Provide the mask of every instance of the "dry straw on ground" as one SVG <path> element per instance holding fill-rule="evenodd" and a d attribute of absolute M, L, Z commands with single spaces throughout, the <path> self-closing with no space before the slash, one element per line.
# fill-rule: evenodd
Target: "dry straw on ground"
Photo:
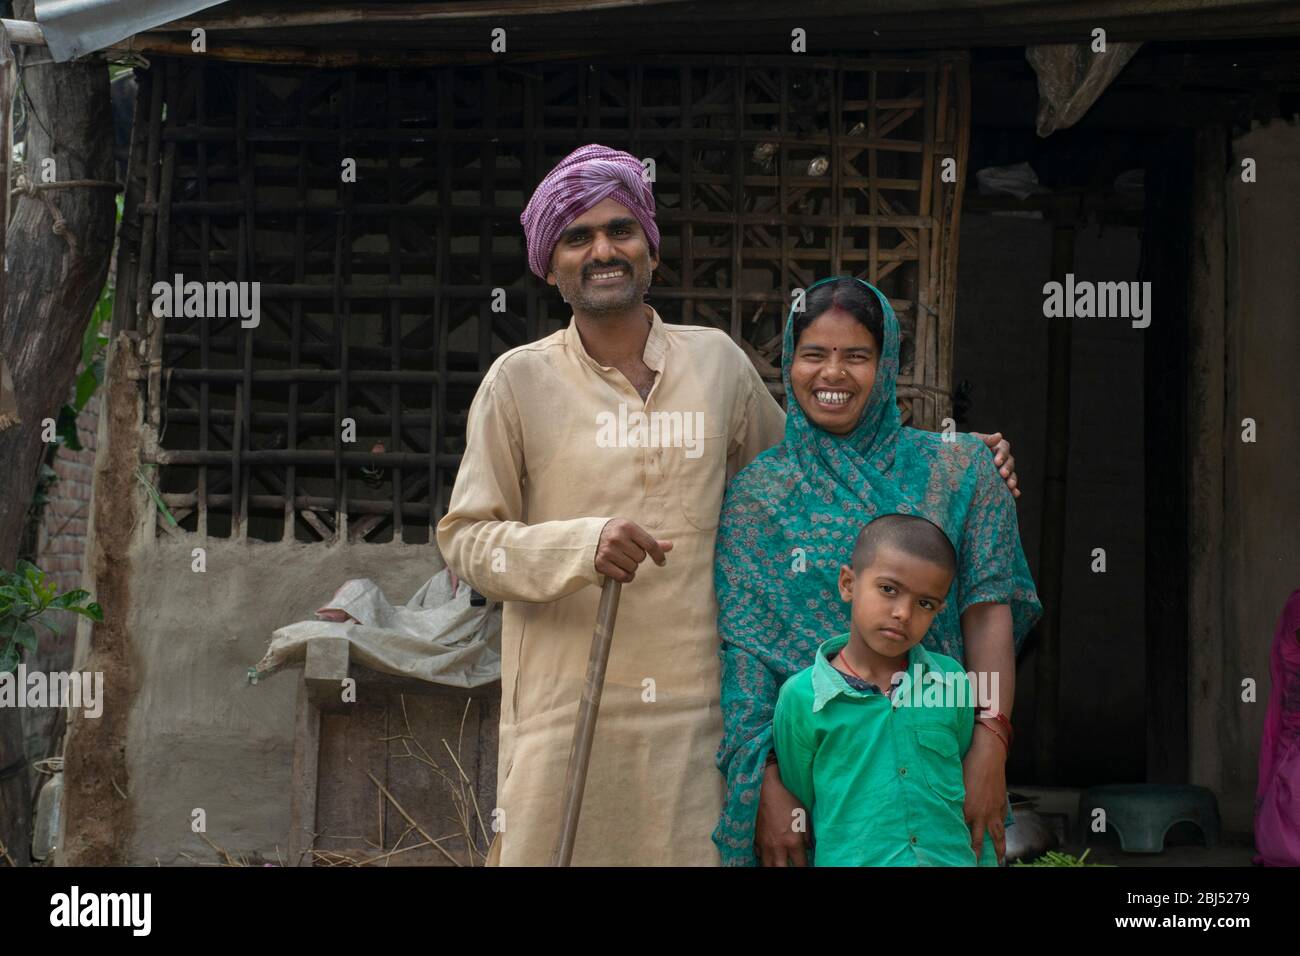
<path fill-rule="evenodd" d="M 484 845 L 490 844 L 491 837 L 482 817 L 473 782 L 465 771 L 460 758 L 463 745 L 464 725 L 474 699 L 468 699 L 462 716 L 456 750 L 452 749 L 446 738 L 440 739 L 455 771 L 439 764 L 422 741 L 411 730 L 404 694 L 399 697 L 405 729 L 403 733 L 381 738 L 385 743 L 399 741 L 405 751 L 394 757 L 414 759 L 427 767 L 446 784 L 451 796 L 457 829 L 450 833 L 436 837 L 412 816 L 401 803 L 373 773 L 365 774 L 377 789 L 378 831 L 382 836 L 384 829 L 384 806 L 388 803 L 408 824 L 391 848 L 376 845 L 367 839 L 365 843 L 381 852 L 368 856 L 337 850 L 310 849 L 314 866 L 388 866 L 393 857 L 430 846 L 455 866 L 481 866 L 485 859 Z M 454 852 L 443 845 L 451 841 L 463 841 L 464 851 Z M 402 845 L 413 832 L 420 837 L 420 841 L 407 846 Z"/>

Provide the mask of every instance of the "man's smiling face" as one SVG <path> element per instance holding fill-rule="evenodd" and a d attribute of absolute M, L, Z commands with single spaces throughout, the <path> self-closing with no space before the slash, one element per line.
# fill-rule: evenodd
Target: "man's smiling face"
<path fill-rule="evenodd" d="M 577 218 L 562 232 L 553 252 L 547 282 L 558 287 L 563 297 L 576 313 L 592 316 L 626 313 L 642 301 L 659 260 L 652 254 L 644 231 L 629 209 L 611 198 L 607 198 Z"/>

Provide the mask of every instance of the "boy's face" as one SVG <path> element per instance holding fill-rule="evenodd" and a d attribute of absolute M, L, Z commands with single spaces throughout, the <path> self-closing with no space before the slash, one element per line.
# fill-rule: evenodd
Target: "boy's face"
<path fill-rule="evenodd" d="M 855 575 L 849 564 L 841 567 L 839 582 L 841 598 L 852 603 L 852 629 L 875 652 L 887 658 L 897 658 L 904 655 L 924 637 L 937 613 L 941 610 L 953 576 L 940 566 L 887 545 L 880 545 L 873 560 Z"/>

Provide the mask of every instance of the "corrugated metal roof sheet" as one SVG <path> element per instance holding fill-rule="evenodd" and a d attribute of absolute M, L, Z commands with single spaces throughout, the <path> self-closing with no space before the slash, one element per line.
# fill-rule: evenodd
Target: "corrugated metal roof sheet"
<path fill-rule="evenodd" d="M 190 27 L 202 26 L 210 31 L 208 55 L 216 59 L 316 63 L 333 52 L 392 65 L 423 52 L 492 60 L 485 33 L 487 25 L 508 24 L 511 55 L 680 54 L 773 53 L 789 44 L 791 0 L 588 0 L 577 9 L 577 0 L 302 0 L 287 5 L 281 0 L 36 0 L 36 11 L 55 60 L 64 60 L 139 36 L 134 49 L 171 55 L 188 52 Z M 798 0 L 798 21 L 819 50 L 834 53 L 861 53 L 894 49 L 935 49 L 1081 42 L 1100 24 L 1114 41 L 1219 39 L 1300 35 L 1300 3 L 1292 0 L 1064 0 Z"/>
<path fill-rule="evenodd" d="M 227 0 L 35 0 L 36 19 L 41 26 L 53 59 L 60 62 L 98 50 L 138 33 L 220 4 Z"/>

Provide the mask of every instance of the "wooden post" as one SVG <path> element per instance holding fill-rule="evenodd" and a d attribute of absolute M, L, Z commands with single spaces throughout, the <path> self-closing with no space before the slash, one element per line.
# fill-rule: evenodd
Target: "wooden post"
<path fill-rule="evenodd" d="M 303 682 L 308 692 L 309 700 L 321 710 L 347 710 L 342 700 L 343 681 L 349 676 L 350 656 L 350 643 L 345 637 L 316 637 L 307 644 L 303 675 Z"/>
<path fill-rule="evenodd" d="M 1190 129 L 1167 133 L 1160 148 L 1151 154 L 1147 166 L 1142 278 L 1151 282 L 1151 302 L 1156 304 L 1150 327 L 1138 331 L 1143 358 L 1144 454 L 1142 464 L 1145 489 L 1145 677 L 1146 781 L 1152 783 L 1186 783 L 1189 748 L 1187 671 L 1189 604 L 1189 499 L 1188 470 L 1196 440 L 1188 430 L 1190 336 L 1193 246 L 1199 229 L 1200 202 L 1193 194 L 1193 135 Z M 1221 551 L 1214 551 L 1213 561 L 1221 563 Z M 1226 257 L 1220 248 L 1219 269 Z"/>
<path fill-rule="evenodd" d="M 290 804 L 290 831 L 288 839 L 288 866 L 312 866 L 310 853 L 315 837 L 321 715 L 320 709 L 311 698 L 309 688 L 305 681 L 300 681 L 297 694 L 294 746 L 291 775 Z"/>
<path fill-rule="evenodd" d="M 1070 413 L 1071 320 L 1065 317 L 1049 319 L 1047 410 L 1044 503 L 1040 537 L 1038 590 L 1045 611 L 1038 625 L 1035 673 L 1035 742 L 1034 771 L 1038 784 L 1055 784 L 1059 735 L 1060 691 L 1060 604 L 1062 592 Z M 1073 268 L 1075 224 L 1067 212 L 1061 211 L 1054 223 L 1052 251 L 1052 279 L 1062 281 Z"/>
<path fill-rule="evenodd" d="M 0 21 L 0 172 L 0 183 L 4 184 L 3 194 L 0 198 L 0 304 L 5 301 L 7 277 L 6 262 L 6 237 L 10 205 L 10 184 L 12 180 L 12 110 L 16 81 L 16 74 L 9 37 L 4 26 Z M 0 431 L 20 423 L 16 393 L 11 372 L 2 352 L 0 352 Z"/>
<path fill-rule="evenodd" d="M 0 567 L 14 567 L 45 446 L 39 435 L 43 418 L 56 416 L 73 383 L 80 358 L 83 335 L 107 274 L 114 233 L 112 130 L 108 73 L 101 62 L 36 63 L 24 69 L 25 94 L 34 120 L 27 127 L 25 154 L 27 167 L 38 181 L 43 160 L 55 159 L 56 183 L 37 183 L 35 192 L 19 192 L 7 230 L 5 259 L 11 279 L 0 302 L 0 350 L 9 364 L 22 423 L 0 433 Z M 25 864 L 29 856 L 30 796 L 18 708 L 0 708 L 0 838 L 18 863 Z M 31 18 L 32 2 L 15 2 L 15 16 Z M 0 36 L 7 52 L 10 37 Z M 66 799 L 75 787 L 70 777 Z"/>
<path fill-rule="evenodd" d="M 1228 688 L 1221 679 L 1225 628 L 1224 605 L 1226 383 L 1226 305 L 1227 301 L 1226 174 L 1229 151 L 1226 127 L 1216 125 L 1196 131 L 1193 148 L 1192 214 L 1189 287 L 1189 350 L 1188 431 L 1189 455 L 1187 528 L 1188 554 L 1188 780 L 1218 790 L 1224 773 L 1218 736 L 1218 713 Z"/>

